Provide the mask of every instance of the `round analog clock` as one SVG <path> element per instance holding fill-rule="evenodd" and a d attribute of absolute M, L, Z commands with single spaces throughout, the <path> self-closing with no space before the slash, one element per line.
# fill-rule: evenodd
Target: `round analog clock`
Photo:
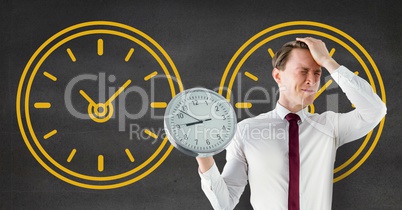
<path fill-rule="evenodd" d="M 155 170 L 166 158 L 173 148 L 164 136 L 163 128 L 157 126 L 163 124 L 163 115 L 168 101 L 183 89 L 179 73 L 166 51 L 153 39 L 139 30 L 120 23 L 104 21 L 94 21 L 79 24 L 66 28 L 50 38 L 39 47 L 28 62 L 21 77 L 18 89 L 16 108 L 19 127 L 24 140 L 30 152 L 46 170 L 58 178 L 70 184 L 89 189 L 108 189 L 126 186 L 143 178 Z"/>
<path fill-rule="evenodd" d="M 211 156 L 220 152 L 229 144 L 236 131 L 236 126 L 237 122 L 235 113 L 230 103 L 223 97 L 214 91 L 203 88 L 193 88 L 180 93 L 170 101 L 166 110 L 164 124 L 166 133 L 171 143 L 180 151 L 188 155 L 197 157 L 200 156 L 204 157 Z"/>

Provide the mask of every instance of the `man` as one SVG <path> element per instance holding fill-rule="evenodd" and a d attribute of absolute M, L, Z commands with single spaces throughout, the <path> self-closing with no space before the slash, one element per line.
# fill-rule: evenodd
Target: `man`
<path fill-rule="evenodd" d="M 197 158 L 201 180 L 203 190 L 215 209 L 233 209 L 237 203 L 248 181 L 250 185 L 251 195 L 250 201 L 254 209 L 260 210 L 271 209 L 291 209 L 322 210 L 331 209 L 333 180 L 333 170 L 337 148 L 344 144 L 360 138 L 365 135 L 379 123 L 386 113 L 386 106 L 372 90 L 367 82 L 336 62 L 329 54 L 325 44 L 320 40 L 308 37 L 297 39 L 284 45 L 274 56 L 272 76 L 278 85 L 280 90 L 279 99 L 274 110 L 240 122 L 235 136 L 228 147 L 226 156 L 227 162 L 221 175 L 215 164 L 213 157 Z M 321 66 L 326 69 L 356 108 L 350 112 L 342 114 L 328 111 L 321 114 L 311 114 L 307 112 L 307 106 L 313 103 L 315 95 L 318 89 L 322 71 Z M 296 118 L 292 120 L 290 116 Z"/>

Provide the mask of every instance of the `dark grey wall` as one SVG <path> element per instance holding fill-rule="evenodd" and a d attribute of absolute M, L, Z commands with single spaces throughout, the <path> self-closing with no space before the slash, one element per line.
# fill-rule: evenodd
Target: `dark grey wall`
<path fill-rule="evenodd" d="M 402 209 L 402 174 L 400 134 L 400 121 L 396 116 L 401 113 L 400 108 L 401 71 L 398 65 L 401 60 L 402 6 L 400 1 L 214 1 L 23 1 L 6 1 L 1 1 L 0 61 L 1 65 L 0 114 L 0 209 L 197 209 L 211 209 L 210 205 L 200 188 L 200 184 L 195 160 L 173 149 L 169 156 L 156 170 L 137 182 L 117 189 L 103 190 L 86 189 L 69 184 L 52 175 L 37 162 L 26 146 L 19 130 L 16 114 L 16 100 L 17 88 L 25 66 L 38 47 L 50 37 L 63 29 L 78 23 L 96 20 L 116 21 L 138 29 L 150 36 L 164 48 L 176 65 L 185 89 L 200 86 L 212 89 L 218 87 L 223 73 L 231 58 L 243 43 L 262 30 L 283 22 L 302 20 L 314 21 L 330 25 L 343 31 L 355 39 L 366 49 L 377 65 L 385 87 L 388 112 L 378 143 L 369 157 L 355 172 L 334 184 L 333 209 Z M 63 105 L 63 101 L 52 103 L 53 112 L 43 117 L 38 113 L 32 117 L 39 129 L 48 125 L 61 126 L 59 138 L 64 141 L 83 140 L 82 146 L 90 146 L 95 150 L 120 144 L 118 140 L 128 138 L 128 132 L 118 132 L 116 119 L 104 125 L 71 120 L 71 116 L 56 108 Z M 73 45 L 89 63 L 86 71 L 72 67 L 70 61 L 59 58 L 59 66 L 64 69 L 57 74 L 61 90 L 72 79 L 71 75 L 83 73 L 113 72 L 117 80 L 112 86 L 117 87 L 128 78 L 147 74 L 140 68 L 148 65 L 147 60 L 137 66 L 138 72 L 119 72 L 120 65 L 113 65 L 112 61 L 96 65 L 96 56 L 91 57 L 90 48 L 84 42 Z M 149 141 L 137 139 L 123 143 L 129 146 L 136 145 L 133 150 L 138 162 L 145 161 L 140 152 L 148 154 L 157 147 Z M 341 147 L 338 151 L 336 166 L 346 162 L 362 144 L 362 139 Z M 354 69 L 361 68 L 353 57 L 334 43 L 328 42 L 328 48 L 337 48 L 336 59 Z M 39 100 L 42 94 L 57 98 L 59 92 L 46 93 L 52 87 L 48 80 L 38 81 L 37 85 L 42 88 L 35 97 Z M 147 115 L 135 121 L 156 129 L 164 127 L 161 120 L 150 121 Z M 250 209 L 248 189 L 246 190 L 237 209 Z M 81 86 L 93 95 L 97 93 L 97 83 Z M 170 92 L 159 88 L 156 92 L 167 101 Z M 78 93 L 75 99 L 85 112 L 86 104 Z M 254 108 L 253 113 L 269 111 L 271 105 Z M 118 51 L 122 46 L 108 45 L 105 35 L 105 55 L 108 48 Z M 362 153 L 347 169 L 356 164 L 369 151 L 367 146 Z M 293 39 L 295 35 L 281 39 L 271 45 L 275 50 L 282 41 Z M 216 157 L 220 169 L 224 164 L 224 152 Z M 340 97 L 339 110 L 346 109 L 345 98 Z M 269 56 L 261 65 L 269 68 Z M 133 79 L 133 84 L 143 85 L 144 81 Z M 128 105 L 136 106 L 137 101 L 132 98 Z M 323 110 L 326 105 L 316 105 L 318 111 Z M 274 86 L 267 79 L 267 90 Z M 259 62 L 249 68 L 260 68 Z M 111 139 L 116 142 L 101 145 Z M 367 78 L 367 74 L 360 72 L 361 77 Z M 371 139 L 369 145 L 376 144 Z M 97 160 L 87 160 L 91 164 Z M 377 87 L 379 82 L 375 76 Z M 105 173 L 113 173 L 105 169 Z M 88 174 L 95 173 L 88 170 Z"/>

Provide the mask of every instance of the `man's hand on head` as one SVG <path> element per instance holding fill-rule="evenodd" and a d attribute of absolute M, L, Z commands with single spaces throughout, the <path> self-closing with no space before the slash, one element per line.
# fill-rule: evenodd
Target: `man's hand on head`
<path fill-rule="evenodd" d="M 313 58 L 316 62 L 319 65 L 325 68 L 331 73 L 341 66 L 331 57 L 325 44 L 322 40 L 317 39 L 310 37 L 306 37 L 304 38 L 296 38 L 297 41 L 300 41 L 306 43 L 309 48 L 311 54 Z"/>

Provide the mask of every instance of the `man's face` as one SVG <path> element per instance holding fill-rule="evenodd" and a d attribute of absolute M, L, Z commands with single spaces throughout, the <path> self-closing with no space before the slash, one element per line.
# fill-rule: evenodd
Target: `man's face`
<path fill-rule="evenodd" d="M 278 75 L 276 77 L 274 72 L 274 78 L 277 82 L 280 88 L 280 94 L 279 103 L 289 108 L 294 108 L 298 107 L 303 108 L 310 104 L 312 104 L 314 100 L 314 97 L 318 89 L 320 81 L 321 73 L 322 73 L 321 68 L 315 61 L 312 57 L 310 53 L 307 49 L 302 49 L 296 48 L 291 51 L 287 60 L 284 70 L 273 70 L 276 71 Z"/>

